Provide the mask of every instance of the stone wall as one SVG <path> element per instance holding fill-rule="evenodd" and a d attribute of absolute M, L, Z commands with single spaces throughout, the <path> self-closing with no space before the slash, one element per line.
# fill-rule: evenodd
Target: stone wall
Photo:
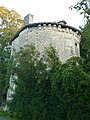
<path fill-rule="evenodd" d="M 19 32 L 15 38 L 15 39 L 12 40 L 11 52 L 11 56 L 12 54 L 14 57 L 15 51 L 15 49 L 17 53 L 20 49 L 20 47 L 24 47 L 24 46 L 32 43 L 35 44 L 36 48 L 41 54 L 42 55 L 45 48 L 49 46 L 50 44 L 55 48 L 58 53 L 60 61 L 64 62 L 68 59 L 73 56 L 80 56 L 80 50 L 79 46 L 81 37 L 81 35 L 79 31 L 73 28 L 67 27 L 68 26 L 63 27 L 62 25 L 58 24 L 54 23 L 56 24 L 49 24 L 51 23 L 45 24 L 46 23 L 42 24 L 36 24 L 35 26 L 27 27 L 24 29 L 20 31 Z M 12 98 L 12 94 L 14 94 L 15 88 L 16 87 L 14 83 L 14 81 L 16 81 L 18 77 L 17 78 L 17 74 L 13 74 L 15 75 L 11 75 L 10 80 L 10 86 L 7 93 L 7 100 L 11 100 Z"/>
<path fill-rule="evenodd" d="M 80 51 L 79 47 L 81 35 L 80 35 L 77 30 L 75 33 L 72 29 L 68 28 L 62 28 L 61 25 L 56 26 L 54 23 L 54 25 L 48 24 L 49 25 L 43 24 L 44 25 L 38 24 L 38 26 L 24 29 L 14 41 L 12 41 L 12 53 L 10 54 L 14 54 L 13 48 L 14 49 L 17 51 L 19 51 L 20 47 L 23 47 L 28 44 L 34 43 L 37 49 L 42 53 L 44 50 L 44 48 L 49 46 L 49 44 L 52 44 L 53 48 L 54 46 L 57 51 L 59 56 L 59 57 L 62 62 L 64 62 L 69 58 L 73 56 L 80 56 Z"/>

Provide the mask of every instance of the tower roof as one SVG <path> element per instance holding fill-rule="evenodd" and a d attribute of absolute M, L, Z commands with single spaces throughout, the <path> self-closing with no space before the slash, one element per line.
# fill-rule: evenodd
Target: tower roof
<path fill-rule="evenodd" d="M 44 24 L 48 25 L 50 24 L 53 25 L 51 26 L 56 25 L 57 28 L 60 24 L 61 26 L 61 28 L 67 28 L 71 29 L 75 32 L 79 32 L 77 33 L 81 35 L 81 32 L 77 29 L 73 27 L 66 24 L 62 24 L 61 22 L 40 22 L 38 23 L 34 23 L 23 26 L 11 39 L 10 42 L 11 45 L 12 41 L 14 41 L 14 39 L 16 39 L 23 30 L 27 28 L 38 27 L 38 25 L 39 25 L 43 26 Z"/>

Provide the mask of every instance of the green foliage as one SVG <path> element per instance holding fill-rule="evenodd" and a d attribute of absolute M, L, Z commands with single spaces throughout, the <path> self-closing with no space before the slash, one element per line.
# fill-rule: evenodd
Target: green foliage
<path fill-rule="evenodd" d="M 8 120 L 16 120 L 10 117 L 9 116 L 8 112 L 6 112 L 2 110 L 0 110 L 0 117 L 5 118 Z"/>
<path fill-rule="evenodd" d="M 78 63 L 77 60 L 75 65 L 75 60 L 74 57 L 72 62 L 72 59 L 68 61 L 66 61 L 68 62 L 62 65 L 61 74 L 62 83 L 62 87 L 60 93 L 61 91 L 62 97 L 61 102 L 63 102 L 63 107 L 64 111 L 63 112 L 65 116 L 66 114 L 66 118 L 64 119 L 71 120 L 89 120 L 90 118 L 89 112 L 90 108 L 89 100 L 90 96 L 90 79 L 88 75 L 84 72 L 80 66 L 81 65 L 76 63 Z"/>
<path fill-rule="evenodd" d="M 5 84 L 7 77 L 6 79 L 7 70 L 7 66 L 10 56 L 10 47 L 9 43 L 11 38 L 16 32 L 23 24 L 23 21 L 18 13 L 14 11 L 15 10 L 10 11 L 6 8 L 3 6 L 1 7 L 0 5 L 0 92 L 2 92 L 4 88 Z"/>
<path fill-rule="evenodd" d="M 82 34 L 83 36 L 81 42 L 81 55 L 85 60 L 84 67 L 86 72 L 90 74 L 90 22 L 89 20 L 82 30 Z"/>
<path fill-rule="evenodd" d="M 1 24 L 0 25 L 3 31 L 4 30 L 5 30 L 9 32 L 11 31 L 9 30 L 17 31 L 18 29 L 18 28 L 22 27 L 23 23 L 23 20 L 22 20 L 20 15 L 15 11 L 13 10 L 9 11 L 8 9 L 3 6 L 0 6 L 0 20 Z M 5 28 L 6 28 L 7 29 L 5 29 Z"/>
<path fill-rule="evenodd" d="M 14 83 L 17 85 L 15 93 L 13 96 L 13 98 L 9 103 L 9 110 L 10 114 L 18 120 L 26 120 L 24 119 L 31 120 L 81 120 L 89 120 L 90 118 L 90 113 L 89 115 L 90 107 L 89 101 L 90 95 L 90 78 L 83 70 L 83 61 L 81 58 L 75 57 L 77 58 L 72 58 L 65 63 L 66 64 L 61 64 L 57 55 L 54 48 L 51 45 L 50 48 L 46 50 L 45 55 L 41 57 L 42 56 L 38 53 L 33 45 L 29 46 L 27 46 L 20 51 L 20 52 L 16 54 L 15 62 L 13 68 L 14 72 L 18 74 L 18 80 Z"/>
<path fill-rule="evenodd" d="M 76 9 L 78 11 L 79 11 L 81 12 L 79 13 L 84 15 L 84 19 L 85 18 L 88 20 L 90 20 L 90 0 L 83 0 L 79 1 L 76 5 L 70 7 L 71 11 L 73 8 Z"/>
<path fill-rule="evenodd" d="M 84 16 L 85 19 L 86 17 L 86 22 L 87 22 L 81 30 L 82 34 L 81 45 L 81 56 L 84 60 L 84 68 L 86 72 L 90 75 L 90 0 L 82 0 L 75 5 L 70 7 L 72 10 L 73 8 L 76 9 L 78 12 L 79 10 L 81 15 L 82 13 Z"/>
<path fill-rule="evenodd" d="M 43 80 L 43 78 L 42 74 L 45 75 L 45 67 L 47 66 L 42 63 L 42 59 L 40 58 L 39 57 L 39 53 L 37 53 L 34 46 L 29 46 L 31 47 L 26 46 L 25 48 L 20 51 L 21 52 L 17 54 L 16 59 L 19 63 L 17 69 L 15 66 L 15 73 L 17 70 L 18 74 L 18 78 L 19 78 L 17 82 L 16 83 L 17 87 L 16 90 L 16 94 L 13 99 L 15 100 L 11 103 L 10 109 L 13 109 L 13 114 L 15 117 L 19 117 L 17 119 L 23 120 L 27 119 L 27 120 L 31 119 L 31 115 L 33 119 L 35 117 L 38 115 L 33 115 L 36 108 L 34 108 L 34 104 L 37 104 L 33 102 L 36 101 L 34 100 L 38 98 L 36 98 L 37 94 L 37 90 L 35 90 L 39 88 L 37 88 L 37 84 L 38 86 L 41 82 L 40 76 Z M 21 88 L 19 87 L 20 85 L 21 87 Z M 15 108 L 15 109 L 12 108 L 16 107 Z"/>
<path fill-rule="evenodd" d="M 9 59 L 8 63 L 7 68 L 6 80 L 3 91 L 6 95 L 8 90 L 9 89 L 9 85 L 10 77 L 12 73 L 13 65 L 14 64 L 13 61 L 13 57 L 12 55 Z"/>

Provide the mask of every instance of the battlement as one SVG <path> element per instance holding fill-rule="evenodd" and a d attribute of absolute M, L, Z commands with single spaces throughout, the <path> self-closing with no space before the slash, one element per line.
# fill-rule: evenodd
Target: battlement
<path fill-rule="evenodd" d="M 73 56 L 80 56 L 80 48 L 79 46 L 81 38 L 81 34 L 80 31 L 75 28 L 72 27 L 65 24 L 62 24 L 54 22 L 45 22 L 43 23 L 37 23 L 29 24 L 21 28 L 11 40 L 12 47 L 11 54 L 13 55 L 14 53 L 13 48 L 17 53 L 20 49 L 20 48 L 25 46 L 25 45 L 34 43 L 38 51 L 42 54 L 44 50 L 44 48 L 48 47 L 51 43 L 52 45 L 57 51 L 59 55 L 60 61 L 64 62 L 68 59 Z"/>
<path fill-rule="evenodd" d="M 71 26 L 68 26 L 68 25 L 55 22 L 46 22 L 42 23 L 34 23 L 23 26 L 11 39 L 10 42 L 11 45 L 12 41 L 14 41 L 24 29 L 36 27 L 39 29 L 46 29 L 46 28 L 50 29 L 59 30 L 57 31 L 65 32 L 69 34 L 69 33 L 72 34 L 76 34 L 76 35 L 81 37 L 81 32 L 77 29 Z"/>

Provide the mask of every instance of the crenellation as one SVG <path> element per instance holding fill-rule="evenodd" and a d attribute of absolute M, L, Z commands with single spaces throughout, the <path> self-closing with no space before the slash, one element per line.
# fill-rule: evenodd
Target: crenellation
<path fill-rule="evenodd" d="M 66 29 L 66 33 L 68 34 L 69 33 L 69 29 L 67 27 Z"/>
<path fill-rule="evenodd" d="M 43 29 L 46 29 L 46 24 L 43 24 Z"/>
<path fill-rule="evenodd" d="M 53 30 L 57 30 L 55 29 L 57 28 L 55 24 L 53 26 Z"/>
<path fill-rule="evenodd" d="M 73 32 L 72 29 L 69 30 L 70 34 L 74 33 Z"/>
<path fill-rule="evenodd" d="M 48 28 L 50 31 L 52 27 L 51 24 L 48 24 Z"/>
<path fill-rule="evenodd" d="M 38 27 L 39 30 L 43 29 L 42 28 L 41 24 L 39 24 Z"/>
<path fill-rule="evenodd" d="M 61 25 L 58 25 L 58 31 L 61 31 Z"/>

